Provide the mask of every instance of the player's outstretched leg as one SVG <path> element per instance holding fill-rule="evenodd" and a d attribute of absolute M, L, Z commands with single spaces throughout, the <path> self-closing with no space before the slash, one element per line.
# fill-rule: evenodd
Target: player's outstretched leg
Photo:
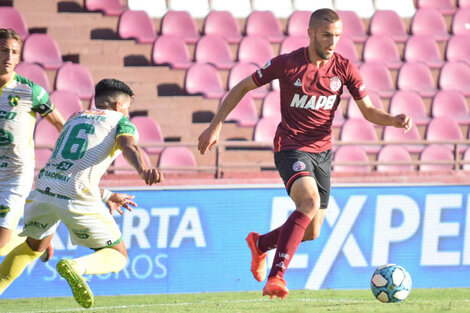
<path fill-rule="evenodd" d="M 256 245 L 257 240 L 261 235 L 255 232 L 251 232 L 246 238 L 247 244 L 251 251 L 252 256 L 251 267 L 251 271 L 255 279 L 260 282 L 266 278 L 266 270 L 267 272 L 266 261 L 267 253 L 260 251 Z"/>
<path fill-rule="evenodd" d="M 93 306 L 94 300 L 93 294 L 87 283 L 85 278 L 81 274 L 76 261 L 72 260 L 63 259 L 58 262 L 56 268 L 60 275 L 66 279 L 72 290 L 74 298 L 78 304 L 85 308 L 89 308 Z"/>
<path fill-rule="evenodd" d="M 268 281 L 263 289 L 263 296 L 268 295 L 271 299 L 275 296 L 279 298 L 283 299 L 288 295 L 289 291 L 287 287 L 286 283 L 282 277 L 278 275 L 271 277 L 268 278 Z"/>

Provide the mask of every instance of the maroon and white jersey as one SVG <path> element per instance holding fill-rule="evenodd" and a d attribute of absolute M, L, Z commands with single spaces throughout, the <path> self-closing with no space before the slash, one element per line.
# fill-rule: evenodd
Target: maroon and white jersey
<path fill-rule="evenodd" d="M 347 87 L 352 97 L 356 100 L 364 98 L 367 94 L 362 78 L 357 68 L 352 62 L 338 54 L 334 53 L 331 59 L 323 66 L 319 68 L 308 60 L 308 48 L 301 48 L 288 54 L 284 54 L 273 58 L 263 67 L 252 74 L 252 78 L 259 87 L 279 78 L 282 120 L 277 129 L 274 140 L 274 151 L 295 149 L 304 151 L 317 153 L 331 149 L 332 125 L 334 114 L 340 102 L 340 98 L 344 85 Z"/>

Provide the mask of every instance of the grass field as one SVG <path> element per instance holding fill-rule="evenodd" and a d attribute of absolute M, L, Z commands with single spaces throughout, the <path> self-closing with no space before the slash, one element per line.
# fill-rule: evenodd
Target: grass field
<path fill-rule="evenodd" d="M 462 288 L 458 289 L 413 289 L 407 300 L 398 304 L 383 304 L 374 298 L 369 290 L 324 290 L 316 291 L 292 290 L 286 300 L 272 299 L 261 297 L 260 292 L 237 292 L 186 294 L 123 296 L 101 296 L 95 298 L 95 306 L 91 309 L 82 309 L 71 297 L 51 298 L 30 298 L 10 300 L 6 299 L 0 300 L 0 312 L 29 312 L 33 313 L 52 312 L 77 312 L 81 311 L 94 312 L 136 312 L 140 313 L 159 312 L 210 313 L 214 312 L 241 313 L 250 312 L 254 313 L 277 312 L 295 313 L 344 312 L 359 312 L 363 313 L 374 312 L 426 313 L 431 312 L 470 312 L 470 289 Z"/>

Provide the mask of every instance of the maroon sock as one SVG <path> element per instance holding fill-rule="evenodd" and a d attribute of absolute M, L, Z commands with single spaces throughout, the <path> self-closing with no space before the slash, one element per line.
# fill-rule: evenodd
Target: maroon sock
<path fill-rule="evenodd" d="M 263 252 L 265 252 L 269 250 L 277 248 L 277 244 L 282 227 L 282 226 L 279 227 L 265 234 L 260 236 L 258 240 L 258 248 Z"/>
<path fill-rule="evenodd" d="M 269 277 L 272 277 L 276 275 L 283 276 L 303 237 L 306 229 L 311 221 L 309 217 L 298 211 L 294 211 L 283 225 L 281 228 L 277 245 L 276 253 L 273 262 Z"/>

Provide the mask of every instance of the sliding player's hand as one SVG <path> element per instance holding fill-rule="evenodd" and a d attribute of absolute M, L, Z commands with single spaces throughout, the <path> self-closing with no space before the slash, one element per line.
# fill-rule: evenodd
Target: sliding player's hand
<path fill-rule="evenodd" d="M 137 204 L 133 201 L 132 200 L 135 196 L 130 195 L 122 193 L 113 193 L 106 204 L 107 204 L 108 207 L 111 214 L 112 215 L 114 211 L 115 211 L 119 212 L 122 216 L 124 213 L 122 207 L 126 208 L 128 211 L 132 211 L 132 207 L 130 206 L 137 207 Z"/>
<path fill-rule="evenodd" d="M 149 168 L 141 173 L 141 176 L 145 183 L 150 186 L 151 185 L 155 183 L 159 183 L 164 181 L 164 178 L 163 173 L 161 173 L 158 169 L 154 168 Z"/>

